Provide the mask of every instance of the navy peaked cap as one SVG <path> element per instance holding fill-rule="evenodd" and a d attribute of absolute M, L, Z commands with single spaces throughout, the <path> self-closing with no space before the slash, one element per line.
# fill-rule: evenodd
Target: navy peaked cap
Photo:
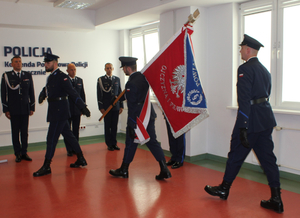
<path fill-rule="evenodd" d="M 49 62 L 55 60 L 57 61 L 59 57 L 59 56 L 52 54 L 48 53 L 44 53 L 44 62 Z"/>
<path fill-rule="evenodd" d="M 251 37 L 246 34 L 244 34 L 244 39 L 240 45 L 240 46 L 244 45 L 248 45 L 247 46 L 252 48 L 256 50 L 258 50 L 261 48 L 259 47 L 264 47 L 260 42 L 255 39 Z"/>
<path fill-rule="evenodd" d="M 120 62 L 121 60 L 121 65 L 120 69 L 121 68 L 125 66 L 129 66 L 136 65 L 136 60 L 137 62 L 138 58 L 132 57 L 120 56 L 122 57 L 119 57 Z"/>

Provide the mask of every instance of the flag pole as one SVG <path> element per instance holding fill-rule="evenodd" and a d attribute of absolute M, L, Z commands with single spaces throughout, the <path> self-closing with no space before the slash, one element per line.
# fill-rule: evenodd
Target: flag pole
<path fill-rule="evenodd" d="M 115 100 L 107 109 L 99 119 L 99 122 L 102 120 L 113 107 L 120 99 L 125 93 L 126 90 L 124 89 L 122 92 Z"/>
<path fill-rule="evenodd" d="M 194 23 L 200 14 L 199 10 L 198 9 L 194 11 L 194 13 L 189 15 L 188 20 L 185 24 L 192 23 Z"/>

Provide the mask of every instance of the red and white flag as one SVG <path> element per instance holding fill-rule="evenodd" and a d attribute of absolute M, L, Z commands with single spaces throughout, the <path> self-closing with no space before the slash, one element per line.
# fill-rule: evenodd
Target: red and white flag
<path fill-rule="evenodd" d="M 135 143 L 138 143 L 142 145 L 146 143 L 150 140 L 150 136 L 148 134 L 146 130 L 149 122 L 151 111 L 151 104 L 150 102 L 149 89 L 141 112 L 139 117 L 137 117 L 137 127 L 135 130 L 135 132 L 137 136 L 134 140 Z"/>
<path fill-rule="evenodd" d="M 148 81 L 158 100 L 159 105 L 168 121 L 175 139 L 176 138 L 189 130 L 204 119 L 209 116 L 206 100 L 194 58 L 194 54 L 193 47 L 190 35 L 193 33 L 193 27 L 189 24 L 183 26 L 163 47 L 149 63 L 142 69 L 141 73 L 143 73 Z"/>

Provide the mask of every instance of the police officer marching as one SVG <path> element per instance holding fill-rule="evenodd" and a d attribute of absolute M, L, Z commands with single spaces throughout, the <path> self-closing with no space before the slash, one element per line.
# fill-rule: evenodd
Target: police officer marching
<path fill-rule="evenodd" d="M 54 155 L 55 150 L 60 134 L 68 141 L 77 155 L 77 159 L 75 163 L 70 164 L 70 167 L 74 168 L 78 168 L 82 166 L 86 166 L 87 164 L 79 144 L 72 132 L 69 125 L 68 120 L 70 117 L 70 112 L 68 98 L 71 98 L 84 115 L 90 118 L 90 112 L 87 108 L 84 102 L 76 91 L 71 84 L 70 80 L 66 74 L 59 70 L 58 65 L 58 56 L 49 53 L 45 53 L 44 56 L 45 67 L 46 71 L 51 73 L 47 79 L 46 85 L 40 93 L 39 97 L 39 101 L 40 105 L 46 97 L 48 102 L 48 107 L 47 122 L 49 122 L 47 137 L 47 146 L 44 164 L 39 170 L 33 173 L 33 177 L 43 176 L 51 173 L 50 163 Z"/>
<path fill-rule="evenodd" d="M 28 141 L 28 132 L 29 116 L 33 115 L 35 108 L 35 101 L 34 88 L 32 76 L 30 72 L 22 71 L 22 61 L 20 56 L 14 56 L 11 60 L 11 64 L 14 70 L 7 72 L 3 73 L 2 77 L 1 86 L 1 96 L 3 111 L 6 117 L 10 120 L 11 124 L 12 142 L 16 158 L 15 161 L 20 163 L 23 158 L 23 160 L 31 161 L 33 160 L 27 155 Z M 21 136 L 21 143 L 20 140 L 20 134 Z"/>

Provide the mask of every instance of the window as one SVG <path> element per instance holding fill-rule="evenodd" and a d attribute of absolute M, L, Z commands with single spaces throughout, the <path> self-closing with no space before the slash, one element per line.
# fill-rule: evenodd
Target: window
<path fill-rule="evenodd" d="M 158 29 L 159 23 L 157 22 L 155 23 L 150 25 L 146 25 L 142 27 L 130 30 L 129 35 L 130 33 L 131 52 L 131 56 L 136 57 L 138 58 L 137 65 L 138 69 L 136 70 L 140 71 L 155 55 L 159 50 L 159 40 Z"/>
<path fill-rule="evenodd" d="M 159 36 L 158 32 L 159 28 L 159 24 L 157 21 L 156 23 L 149 25 L 144 26 L 139 28 L 133 29 L 129 31 L 130 37 L 131 56 L 138 58 L 137 63 L 137 69 L 138 71 L 142 70 L 145 65 L 154 57 L 159 50 L 160 46 L 159 45 Z M 150 88 L 150 95 L 152 100 L 154 100 L 154 94 L 152 90 Z"/>
<path fill-rule="evenodd" d="M 300 31 L 297 27 L 300 19 L 300 0 L 265 0 L 261 1 L 254 1 L 242 4 L 241 5 L 241 40 L 244 33 L 252 36 L 262 43 L 265 47 L 261 49 L 258 54 L 259 59 L 270 72 L 272 76 L 272 86 L 271 103 L 273 108 L 282 109 L 291 109 L 300 110 L 300 88 L 299 84 L 300 78 L 300 73 L 296 63 L 299 61 L 299 55 L 297 52 L 300 48 L 300 44 L 298 43 L 300 36 Z"/>

